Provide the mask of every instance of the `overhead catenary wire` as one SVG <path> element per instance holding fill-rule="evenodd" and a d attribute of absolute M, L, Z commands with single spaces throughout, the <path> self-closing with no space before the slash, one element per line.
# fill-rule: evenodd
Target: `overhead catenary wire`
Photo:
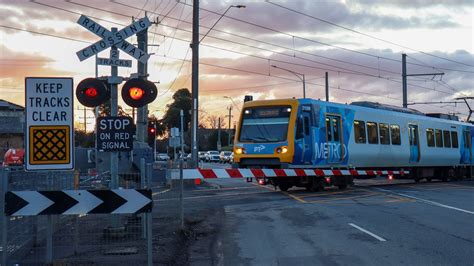
<path fill-rule="evenodd" d="M 429 56 L 455 63 L 466 66 L 474 67 L 474 65 L 469 64 L 462 62 L 439 56 L 419 50 L 403 45 L 368 34 L 362 32 L 345 26 L 340 25 L 330 21 L 311 15 L 305 13 L 301 11 L 296 10 L 270 1 L 271 0 L 265 0 L 265 2 L 281 8 L 313 19 L 348 31 L 355 33 L 380 41 L 393 45 L 406 49 L 413 51 Z"/>
<path fill-rule="evenodd" d="M 90 42 L 79 40 L 67 37 L 54 35 L 37 32 L 26 30 L 24 30 L 29 32 L 38 34 L 50 36 L 52 37 L 56 37 L 64 39 L 77 41 L 86 43 L 90 43 Z M 69 12 L 80 14 L 80 13 L 72 11 L 66 9 L 62 9 L 57 7 L 49 6 L 51 7 L 56 8 Z M 112 21 L 107 21 L 109 22 L 126 26 L 123 24 Z M 11 29 L 22 30 L 23 30 L 18 28 L 10 27 Z M 374 96 L 379 96 L 381 95 L 371 94 Z M 48 5 L 41 3 L 39 3 L 47 6 L 48 6 Z M 316 84 L 316 85 L 321 86 L 323 85 Z M 362 93 L 358 91 L 357 92 L 358 93 Z M 352 91 L 352 92 L 356 92 L 356 91 Z M 361 94 L 365 94 L 367 93 L 363 93 Z M 397 98 L 392 98 L 395 99 Z M 259 74 L 261 74 L 260 72 Z M 350 91 L 349 89 L 348 91 Z"/>

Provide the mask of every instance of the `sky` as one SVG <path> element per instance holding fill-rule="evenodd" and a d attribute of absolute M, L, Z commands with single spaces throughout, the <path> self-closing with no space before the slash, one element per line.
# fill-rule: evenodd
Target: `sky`
<path fill-rule="evenodd" d="M 342 103 L 358 101 L 370 101 L 402 106 L 402 53 L 407 54 L 407 74 L 445 73 L 441 75 L 408 77 L 408 103 L 451 101 L 457 97 L 474 96 L 474 1 L 468 0 L 435 1 L 431 0 L 299 0 L 295 1 L 235 0 L 200 0 L 200 43 L 199 90 L 200 108 L 204 115 L 227 115 L 229 106 L 233 106 L 233 122 L 237 119 L 245 95 L 253 95 L 255 99 L 301 98 L 303 94 L 302 74 L 306 75 L 306 97 L 325 99 L 324 76 L 328 71 L 331 101 Z M 76 23 L 82 13 L 107 28 L 116 27 L 120 29 L 131 23 L 133 18 L 147 16 L 158 23 L 148 29 L 150 59 L 148 63 L 149 80 L 158 82 L 158 98 L 148 106 L 151 114 L 161 118 L 176 89 L 191 88 L 191 66 L 192 0 L 186 0 L 69 0 L 65 1 L 47 0 L 0 0 L 0 98 L 24 106 L 24 77 L 73 77 L 75 85 L 85 78 L 95 76 L 95 61 L 93 57 L 80 62 L 75 53 L 100 39 Z M 418 104 L 409 106 L 424 112 L 455 113 L 465 118 L 469 111 L 464 104 L 443 103 L 439 104 Z M 131 68 L 119 68 L 119 75 L 125 77 L 138 71 L 135 59 Z M 76 101 L 75 116 L 79 123 L 83 116 L 82 106 Z M 99 66 L 98 76 L 110 76 L 110 67 Z M 93 113 L 87 110 L 88 129 L 93 130 Z M 109 49 L 99 53 L 99 57 L 109 57 Z M 122 51 L 120 59 L 133 59 Z M 127 40 L 136 44 L 136 37 Z M 130 110 L 120 99 L 119 104 Z M 245 8 L 230 7 L 245 4 Z"/>

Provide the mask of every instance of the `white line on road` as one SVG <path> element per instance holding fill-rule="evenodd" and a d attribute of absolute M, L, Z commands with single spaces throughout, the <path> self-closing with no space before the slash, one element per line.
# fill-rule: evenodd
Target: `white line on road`
<path fill-rule="evenodd" d="M 462 212 L 469 214 L 474 215 L 474 212 L 472 211 L 467 210 L 451 206 L 428 200 L 413 196 L 405 194 L 379 188 L 375 188 L 373 189 L 377 190 L 398 195 L 401 196 L 413 199 L 432 205 L 445 208 L 454 210 Z"/>
<path fill-rule="evenodd" d="M 184 200 L 195 199 L 214 198 L 221 197 L 227 197 L 244 196 L 249 195 L 264 194 L 273 193 L 277 193 L 280 191 L 257 191 L 259 192 L 240 193 L 230 193 L 213 195 L 195 196 L 185 197 L 183 198 Z M 176 200 L 178 198 L 171 198 L 169 199 L 156 199 L 154 200 L 155 202 L 166 201 Z"/>
<path fill-rule="evenodd" d="M 373 237 L 382 242 L 385 242 L 386 240 L 384 238 L 380 237 L 377 235 L 356 225 L 352 223 L 349 223 L 349 225 L 369 235 Z"/>

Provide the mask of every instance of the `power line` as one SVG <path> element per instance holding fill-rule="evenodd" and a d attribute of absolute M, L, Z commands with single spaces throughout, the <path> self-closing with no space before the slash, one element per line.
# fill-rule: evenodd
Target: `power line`
<path fill-rule="evenodd" d="M 286 7 L 280 4 L 274 3 L 268 0 L 266 0 L 266 2 L 273 5 L 292 12 L 320 21 L 345 30 L 365 36 L 374 39 L 403 48 L 433 57 L 444 60 L 463 65 L 471 67 L 474 67 L 474 65 L 467 64 L 465 63 L 450 59 L 425 52 L 415 49 L 402 45 L 371 35 L 343 26 L 315 16 L 304 13 L 303 12 Z"/>
<path fill-rule="evenodd" d="M 60 8 L 46 4 L 33 1 L 35 3 L 49 7 L 76 14 L 80 14 L 80 13 L 61 8 Z M 123 24 L 108 20 L 98 18 L 96 19 L 102 20 L 119 25 L 125 25 Z M 429 90 L 433 90 L 434 89 L 427 88 L 422 86 L 410 84 L 412 86 L 413 86 Z M 290 64 L 295 64 L 289 62 L 278 60 L 276 60 L 270 59 L 277 62 L 280 62 Z M 377 77 L 377 76 L 365 73 L 365 75 L 374 77 L 379 78 L 381 77 Z M 393 79 L 387 78 L 385 79 L 389 80 L 394 81 L 398 83 L 402 83 L 399 81 L 397 81 Z M 111 12 L 112 13 L 119 14 L 123 16 L 129 17 L 128 16 L 115 12 Z M 78 4 L 84 6 L 91 8 L 95 8 L 94 7 L 88 6 L 82 4 Z M 64 37 L 64 38 L 77 41 L 80 41 L 75 39 Z M 175 39 L 187 42 L 189 42 L 189 41 L 176 38 Z M 242 53 L 240 52 L 229 50 L 236 53 Z M 305 66 L 308 67 L 316 68 L 318 67 L 310 66 Z M 433 91 L 438 91 L 443 93 L 447 93 L 442 91 L 436 90 Z M 59 36 L 54 35 L 50 35 L 52 36 L 57 37 Z M 267 58 L 263 58 L 261 59 L 268 60 Z M 349 74 L 353 74 L 354 73 L 346 72 Z M 244 54 L 250 56 L 255 56 L 253 55 L 252 55 Z M 218 49 L 222 49 L 223 48 L 219 48 L 215 47 Z M 104 11 L 108 12 L 110 11 L 105 10 Z M 336 66 L 332 66 L 337 68 L 339 68 Z M 89 16 L 93 18 L 95 17 Z"/>
<path fill-rule="evenodd" d="M 320 68 L 313 66 L 304 65 L 280 60 L 271 59 L 272 61 L 277 62 L 295 65 L 317 69 L 324 70 L 332 71 L 336 71 L 347 74 L 361 75 L 370 77 L 388 79 L 386 80 L 394 81 L 394 79 L 387 77 L 383 77 L 358 71 L 351 70 L 346 68 L 340 67 L 317 61 L 303 58 L 298 58 L 300 59 L 324 65 L 349 71 L 353 72 L 347 72 L 331 69 Z M 209 36 L 210 37 L 216 39 L 233 43 L 249 47 L 266 51 L 279 54 L 286 56 L 292 56 L 286 54 L 273 51 L 255 46 L 245 44 L 238 42 L 227 40 L 221 38 Z M 256 56 L 257 55 L 248 54 L 224 48 L 222 48 L 210 45 L 200 44 L 203 46 L 211 47 L 217 49 L 224 50 L 244 55 L 262 59 L 267 60 L 267 58 Z M 108 12 L 114 14 L 126 17 L 130 17 L 121 13 L 110 11 L 92 6 L 69 1 L 70 3 L 79 5 L 85 7 L 96 9 L 104 12 Z M 172 28 L 177 30 L 181 30 L 187 32 L 192 32 L 178 27 L 175 27 L 164 24 L 161 25 Z M 422 88 L 428 90 L 432 90 L 432 89 L 417 85 L 408 84 L 415 87 Z M 190 42 L 187 40 L 181 39 L 174 37 L 172 39 L 179 40 L 185 42 Z M 162 35 L 164 34 L 152 33 L 170 38 L 170 36 Z M 114 3 L 120 3 L 113 0 L 111 1 Z M 435 90 L 444 93 L 443 91 Z M 400 84 L 402 82 L 396 81 Z M 353 64 L 352 62 L 347 64 Z M 396 73 L 395 71 L 391 73 Z"/>
<path fill-rule="evenodd" d="M 91 42 L 80 40 L 63 36 L 56 35 L 40 32 L 31 30 L 23 29 L 11 26 L 4 25 L 0 25 L 0 27 L 4 28 L 26 32 L 33 34 L 46 36 L 51 37 L 73 41 L 90 44 Z"/>

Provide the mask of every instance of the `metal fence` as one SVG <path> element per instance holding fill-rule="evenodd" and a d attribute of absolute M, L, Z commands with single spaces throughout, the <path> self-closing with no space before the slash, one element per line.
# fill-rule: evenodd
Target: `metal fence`
<path fill-rule="evenodd" d="M 91 265 L 118 264 L 151 265 L 165 258 L 159 256 L 161 250 L 167 247 L 160 247 L 160 238 L 168 233 L 173 234 L 179 229 L 178 196 L 176 188 L 171 188 L 169 183 L 163 182 L 153 182 L 153 164 L 145 164 L 143 160 L 141 167 L 141 173 L 119 173 L 119 188 L 153 188 L 155 202 L 152 213 L 148 214 L 115 215 L 107 214 L 15 216 L 5 216 L 5 192 L 11 191 L 63 190 L 80 189 L 108 189 L 110 182 L 110 173 L 106 172 L 96 175 L 70 171 L 38 172 L 27 172 L 22 169 L 0 168 L 0 252 L 1 256 L 0 265 L 28 264 L 37 265 L 52 263 L 63 265 Z"/>

